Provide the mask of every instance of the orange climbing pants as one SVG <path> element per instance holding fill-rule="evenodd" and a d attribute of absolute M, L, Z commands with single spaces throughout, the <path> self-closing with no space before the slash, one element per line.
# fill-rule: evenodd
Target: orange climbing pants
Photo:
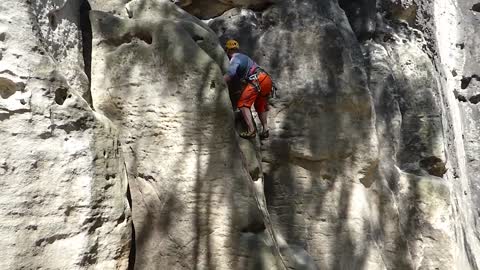
<path fill-rule="evenodd" d="M 255 109 L 259 114 L 263 112 L 268 111 L 268 97 L 272 90 L 272 81 L 270 77 L 264 72 L 259 72 L 258 79 L 260 87 L 260 92 L 256 90 L 255 86 L 251 83 L 248 83 L 243 90 L 241 95 L 237 103 L 238 108 L 246 107 L 251 108 L 254 103 Z"/>

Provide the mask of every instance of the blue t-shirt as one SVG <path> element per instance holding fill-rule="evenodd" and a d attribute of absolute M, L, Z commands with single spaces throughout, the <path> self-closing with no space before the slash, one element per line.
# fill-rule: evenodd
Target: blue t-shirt
<path fill-rule="evenodd" d="M 244 54 L 240 53 L 234 53 L 231 59 L 230 58 L 230 63 L 226 74 L 232 78 L 240 79 L 245 78 L 250 75 L 250 71 L 256 69 L 258 66 L 251 58 Z"/>

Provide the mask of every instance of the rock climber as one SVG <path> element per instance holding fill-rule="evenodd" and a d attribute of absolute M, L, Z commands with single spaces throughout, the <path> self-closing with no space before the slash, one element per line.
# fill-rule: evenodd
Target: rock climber
<path fill-rule="evenodd" d="M 267 123 L 268 99 L 272 89 L 272 81 L 270 76 L 257 64 L 248 56 L 239 52 L 239 43 L 235 40 L 231 39 L 227 41 L 225 46 L 230 62 L 227 72 L 223 77 L 228 86 L 235 81 L 239 81 L 242 85 L 242 91 L 239 99 L 236 105 L 241 112 L 247 126 L 247 130 L 239 134 L 243 138 L 254 138 L 256 135 L 256 131 L 253 118 L 251 112 L 252 105 L 254 105 L 262 125 L 262 130 L 259 135 L 261 139 L 268 138 L 269 134 Z"/>

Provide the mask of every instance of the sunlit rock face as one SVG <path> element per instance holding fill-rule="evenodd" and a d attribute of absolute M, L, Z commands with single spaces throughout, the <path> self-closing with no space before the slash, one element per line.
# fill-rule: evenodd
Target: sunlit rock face
<path fill-rule="evenodd" d="M 262 225 L 255 202 L 248 187 L 247 176 L 239 151 L 230 102 L 222 76 L 226 58 L 214 32 L 199 20 L 170 2 L 138 0 L 130 2 L 126 7 L 129 17 L 118 17 L 106 12 L 94 11 L 90 12 L 93 36 L 92 65 L 92 97 L 94 108 L 113 121 L 119 131 L 122 152 L 125 157 L 126 174 L 129 180 L 132 202 L 132 215 L 135 232 L 135 269 L 179 269 L 197 267 L 201 269 L 241 269 L 244 262 L 242 255 L 247 246 L 241 247 L 241 233 Z"/>
<path fill-rule="evenodd" d="M 0 135 L 2 139 L 0 150 L 0 243 L 3 249 L 0 262 L 0 269 L 125 269 L 128 265 L 131 237 L 130 215 L 126 197 L 127 182 L 122 173 L 123 162 L 119 150 L 117 130 L 107 120 L 90 109 L 89 84 L 82 51 L 87 47 L 82 41 L 82 26 L 85 6 L 69 1 L 15 1 L 0 1 Z"/>
<path fill-rule="evenodd" d="M 56 0 L 25 1 L 3 0 L 0 5 L 0 132 L 4 142 L 0 150 L 0 242 L 4 248 L 0 269 L 332 269 L 403 269 L 476 270 L 480 264 L 479 225 L 480 185 L 478 181 L 478 116 L 480 71 L 478 45 L 479 5 L 474 1 L 381 0 L 335 1 L 298 0 L 280 1 L 246 0 L 233 1 L 107 0 L 74 1 Z M 278 97 L 272 100 L 269 115 L 270 138 L 264 141 L 240 139 L 236 132 L 244 128 L 230 101 L 238 98 L 238 89 L 228 89 L 221 78 L 229 61 L 221 47 L 228 38 L 238 39 L 242 49 L 270 73 L 279 89 Z"/>

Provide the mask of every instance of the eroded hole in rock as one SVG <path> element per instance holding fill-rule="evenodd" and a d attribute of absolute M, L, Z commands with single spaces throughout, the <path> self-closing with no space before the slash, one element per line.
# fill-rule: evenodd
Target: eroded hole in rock
<path fill-rule="evenodd" d="M 57 21 L 55 13 L 55 11 L 52 11 L 47 14 L 47 15 L 49 23 L 49 25 L 54 31 L 57 27 Z"/>
<path fill-rule="evenodd" d="M 392 34 L 388 33 L 384 33 L 386 34 L 383 37 L 383 42 L 395 42 L 395 38 Z"/>
<path fill-rule="evenodd" d="M 16 92 L 17 88 L 15 83 L 9 79 L 0 77 L 0 96 L 4 99 L 6 99 L 13 95 Z"/>
<path fill-rule="evenodd" d="M 476 12 L 480 12 L 480 3 L 477 3 L 472 6 L 472 10 Z"/>
<path fill-rule="evenodd" d="M 4 42 L 6 39 L 6 33 L 0 33 L 0 42 Z"/>
<path fill-rule="evenodd" d="M 55 97 L 54 99 L 57 104 L 62 105 L 65 103 L 63 102 L 67 99 L 68 93 L 67 95 L 68 90 L 65 88 L 58 88 L 55 92 Z"/>
<path fill-rule="evenodd" d="M 469 85 L 472 79 L 472 77 L 465 77 L 463 76 L 461 80 L 461 89 L 466 89 Z"/>
<path fill-rule="evenodd" d="M 478 95 L 475 95 L 469 98 L 469 100 L 472 104 L 476 104 L 480 102 L 480 94 L 476 94 Z"/>
<path fill-rule="evenodd" d="M 359 41 L 367 40 L 374 37 L 377 25 L 376 14 L 376 0 L 359 0 L 355 1 L 345 0 L 339 0 L 338 2 L 340 6 L 345 12 L 351 27 L 356 36 Z"/>
<path fill-rule="evenodd" d="M 192 38 L 195 42 L 203 41 L 205 39 L 202 37 L 197 35 L 193 35 Z"/>
<path fill-rule="evenodd" d="M 150 32 L 146 31 L 141 31 L 135 34 L 136 37 L 142 40 L 148 44 L 152 44 L 153 40 L 153 38 Z"/>
<path fill-rule="evenodd" d="M 400 4 L 393 4 L 390 9 L 387 18 L 407 22 L 408 24 L 413 26 L 415 23 L 416 17 L 417 19 L 418 8 L 417 4 L 413 3 L 412 4 L 406 7 Z"/>
<path fill-rule="evenodd" d="M 147 31 L 138 31 L 134 33 L 128 33 L 121 37 L 122 38 L 112 39 L 108 42 L 115 46 L 120 46 L 120 45 L 133 42 L 135 40 L 141 40 L 146 43 L 150 45 L 153 41 L 153 38 L 151 34 Z"/>
<path fill-rule="evenodd" d="M 17 84 L 16 82 L 16 90 L 21 92 L 23 93 L 25 92 L 26 84 L 22 82 L 18 82 Z"/>
<path fill-rule="evenodd" d="M 420 167 L 421 167 L 427 171 L 430 175 L 433 175 L 438 177 L 442 177 L 446 172 L 447 171 L 445 162 L 444 162 L 439 158 L 434 156 L 430 156 L 430 157 L 425 158 L 420 161 Z"/>
<path fill-rule="evenodd" d="M 275 4 L 273 3 L 275 2 L 268 2 L 268 1 L 264 3 L 255 4 L 250 6 L 249 8 L 254 11 L 257 12 L 262 12 L 266 10 Z"/>
<path fill-rule="evenodd" d="M 251 233 L 255 233 L 255 234 L 263 232 L 266 228 L 264 224 L 265 223 L 252 223 L 250 224 L 244 228 L 241 229 L 242 234 L 243 233 L 247 233 L 249 232 Z"/>
<path fill-rule="evenodd" d="M 107 181 L 111 179 L 115 179 L 116 178 L 116 174 L 114 173 L 110 173 L 112 174 L 107 174 L 106 173 L 105 178 Z"/>
<path fill-rule="evenodd" d="M 462 102 L 467 102 L 467 100 L 465 96 L 461 94 L 456 90 L 454 90 L 454 94 L 457 100 L 461 101 Z"/>

